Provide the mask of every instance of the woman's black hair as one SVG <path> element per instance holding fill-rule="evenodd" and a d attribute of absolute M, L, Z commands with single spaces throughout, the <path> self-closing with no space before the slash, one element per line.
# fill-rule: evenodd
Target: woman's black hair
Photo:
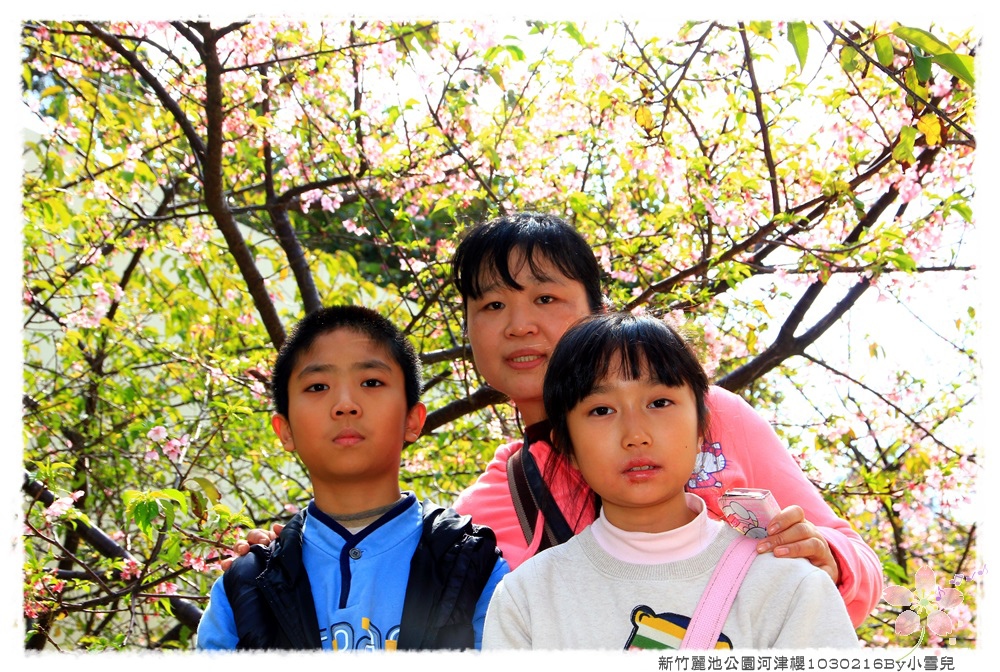
<path fill-rule="evenodd" d="M 515 280 L 509 264 L 513 251 L 521 252 L 534 276 L 545 279 L 539 265 L 547 260 L 566 277 L 579 282 L 583 285 L 591 310 L 596 312 L 603 307 L 600 269 L 592 249 L 580 233 L 558 216 L 534 212 L 514 212 L 478 225 L 467 232 L 458 246 L 452 261 L 452 279 L 464 301 L 481 298 L 486 286 L 497 281 L 518 291 L 523 288 Z"/>
<path fill-rule="evenodd" d="M 565 332 L 552 353 L 544 379 L 543 398 L 546 413 L 552 428 L 553 449 L 560 457 L 568 459 L 575 452 L 568 431 L 567 416 L 571 410 L 593 391 L 595 385 L 608 376 L 614 363 L 620 367 L 618 373 L 630 380 L 636 380 L 647 374 L 660 383 L 673 387 L 688 385 L 695 395 L 699 433 L 707 437 L 708 411 L 705 399 L 709 385 L 708 378 L 694 351 L 681 335 L 661 319 L 621 312 L 592 315 L 578 322 Z"/>

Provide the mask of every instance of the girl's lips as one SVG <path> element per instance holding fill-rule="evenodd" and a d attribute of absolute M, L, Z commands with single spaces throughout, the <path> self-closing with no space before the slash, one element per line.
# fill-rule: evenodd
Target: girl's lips
<path fill-rule="evenodd" d="M 658 465 L 644 461 L 639 462 L 630 462 L 622 472 L 625 477 L 634 481 L 642 481 L 654 477 L 661 469 Z"/>

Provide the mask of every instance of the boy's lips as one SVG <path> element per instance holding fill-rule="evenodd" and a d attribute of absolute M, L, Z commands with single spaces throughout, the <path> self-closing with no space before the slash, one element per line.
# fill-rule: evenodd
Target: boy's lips
<path fill-rule="evenodd" d="M 340 445 L 350 446 L 354 445 L 364 439 L 364 436 L 356 430 L 352 428 L 345 428 L 334 437 L 333 442 Z"/>

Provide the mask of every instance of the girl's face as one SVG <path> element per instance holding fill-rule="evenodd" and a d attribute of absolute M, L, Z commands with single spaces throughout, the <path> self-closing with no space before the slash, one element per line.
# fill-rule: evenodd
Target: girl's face
<path fill-rule="evenodd" d="M 542 397 L 543 381 L 549 357 L 559 339 L 571 324 L 591 313 L 584 285 L 565 276 L 547 259 L 535 257 L 539 275 L 534 274 L 521 253 L 515 251 L 509 260 L 513 278 L 523 289 L 517 290 L 499 281 L 488 283 L 480 299 L 470 300 L 466 308 L 468 335 L 477 369 L 490 386 L 506 394 L 518 408 L 525 423 L 529 425 L 546 418 Z"/>
<path fill-rule="evenodd" d="M 670 387 L 655 380 L 646 371 L 638 380 L 626 380 L 619 373 L 619 360 L 611 362 L 608 376 L 596 383 L 593 391 L 571 410 L 566 418 L 574 452 L 571 460 L 594 491 L 601 496 L 603 509 L 609 521 L 621 529 L 632 531 L 659 532 L 676 528 L 693 520 L 696 514 L 687 507 L 684 488 L 691 477 L 700 444 L 696 398 L 690 386 Z"/>

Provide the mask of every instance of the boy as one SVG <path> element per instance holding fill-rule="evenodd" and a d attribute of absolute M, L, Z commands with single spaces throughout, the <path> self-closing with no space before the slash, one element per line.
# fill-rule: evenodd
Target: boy
<path fill-rule="evenodd" d="M 198 628 L 199 649 L 479 649 L 486 609 L 495 586 L 508 570 L 490 529 L 472 525 L 469 519 L 400 491 L 399 468 L 403 444 L 418 439 L 427 413 L 420 399 L 420 362 L 411 344 L 387 319 L 363 307 L 337 306 L 318 311 L 301 320 L 279 351 L 271 381 L 275 410 L 271 423 L 285 450 L 298 453 L 309 474 L 315 499 L 294 517 L 267 549 L 259 545 L 237 560 L 213 586 L 210 601 Z"/>

